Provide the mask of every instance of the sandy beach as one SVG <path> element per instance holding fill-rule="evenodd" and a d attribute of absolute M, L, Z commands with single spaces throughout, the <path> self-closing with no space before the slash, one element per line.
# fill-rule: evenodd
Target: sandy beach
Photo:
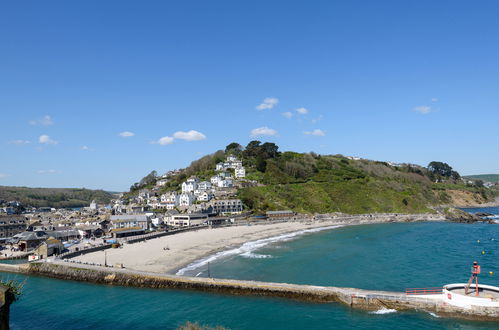
<path fill-rule="evenodd" d="M 122 248 L 106 250 L 108 266 L 118 263 L 123 264 L 126 268 L 136 270 L 163 273 L 173 273 L 197 260 L 221 251 L 239 247 L 245 243 L 289 233 L 298 232 L 309 229 L 342 225 L 348 225 L 370 223 L 428 220 L 444 220 L 440 217 L 436 218 L 431 215 L 420 215 L 416 216 L 383 216 L 356 218 L 342 218 L 318 220 L 307 220 L 269 224 L 261 224 L 243 225 L 219 228 L 205 228 L 195 231 L 191 231 L 131 244 L 125 244 Z M 84 262 L 104 264 L 105 256 L 104 250 L 79 256 L 73 259 Z"/>

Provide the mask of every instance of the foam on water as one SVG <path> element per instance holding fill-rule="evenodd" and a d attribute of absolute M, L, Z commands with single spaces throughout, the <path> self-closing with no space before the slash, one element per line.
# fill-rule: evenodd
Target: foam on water
<path fill-rule="evenodd" d="M 268 258 L 272 258 L 272 255 L 259 254 L 251 252 L 247 252 L 240 255 L 243 257 L 248 258 L 261 259 Z"/>
<path fill-rule="evenodd" d="M 331 226 L 308 229 L 290 233 L 262 239 L 245 243 L 239 247 L 232 249 L 219 252 L 202 259 L 196 261 L 177 271 L 176 275 L 183 275 L 187 272 L 197 269 L 204 266 L 213 261 L 223 258 L 236 255 L 241 255 L 248 258 L 268 258 L 272 256 L 255 254 L 251 253 L 272 243 L 291 240 L 299 236 L 309 233 L 313 233 L 336 228 L 343 227 L 340 225 L 334 225 L 336 226 Z"/>
<path fill-rule="evenodd" d="M 382 308 L 382 309 L 375 311 L 369 313 L 371 314 L 375 314 L 380 315 L 385 314 L 396 313 L 397 311 L 396 309 L 392 309 Z"/>

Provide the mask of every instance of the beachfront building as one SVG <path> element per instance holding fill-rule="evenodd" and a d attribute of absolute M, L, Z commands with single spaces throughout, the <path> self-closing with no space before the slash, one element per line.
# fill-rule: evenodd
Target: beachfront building
<path fill-rule="evenodd" d="M 243 210 L 243 205 L 241 200 L 239 199 L 226 199 L 222 200 L 216 200 L 209 202 L 213 209 L 213 212 L 219 214 L 238 214 L 242 212 Z"/>
<path fill-rule="evenodd" d="M 293 211 L 289 210 L 280 210 L 278 211 L 267 211 L 266 214 L 267 218 L 270 219 L 283 219 L 290 218 L 295 216 L 295 214 Z"/>
<path fill-rule="evenodd" d="M 198 214 L 192 213 L 190 214 L 180 214 L 172 215 L 169 221 L 168 220 L 168 225 L 176 227 L 182 227 L 200 225 L 206 222 L 208 218 L 208 214 Z"/>
<path fill-rule="evenodd" d="M 116 229 L 131 228 L 138 227 L 148 231 L 151 227 L 151 221 L 150 216 L 146 215 L 136 214 L 131 214 L 129 215 L 113 215 L 110 217 L 111 225 L 111 229 Z"/>

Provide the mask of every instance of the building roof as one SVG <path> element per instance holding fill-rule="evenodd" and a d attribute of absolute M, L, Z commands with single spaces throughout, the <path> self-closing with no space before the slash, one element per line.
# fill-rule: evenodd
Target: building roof
<path fill-rule="evenodd" d="M 269 215 L 278 215 L 291 214 L 289 213 L 293 214 L 295 213 L 291 210 L 281 210 L 277 211 L 267 211 L 266 214 Z"/>
<path fill-rule="evenodd" d="M 124 233 L 144 231 L 144 229 L 140 227 L 131 227 L 129 228 L 124 228 L 112 229 L 111 232 L 114 233 Z"/>

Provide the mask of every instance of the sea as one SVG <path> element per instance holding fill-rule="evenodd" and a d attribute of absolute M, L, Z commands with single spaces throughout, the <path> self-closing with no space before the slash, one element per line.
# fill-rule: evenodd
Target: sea
<path fill-rule="evenodd" d="M 482 268 L 481 283 L 499 286 L 499 226 L 492 224 L 468 224 L 444 222 L 419 222 L 415 223 L 398 223 L 337 227 L 306 231 L 248 243 L 236 249 L 232 249 L 198 261 L 179 272 L 186 275 L 255 280 L 396 291 L 403 291 L 407 288 L 439 287 L 446 284 L 468 282 L 472 261 L 477 260 Z M 231 329 L 498 329 L 499 323 L 458 320 L 445 318 L 422 311 L 401 312 L 387 309 L 371 312 L 355 310 L 338 303 L 310 303 L 280 298 L 237 296 L 189 291 L 128 288 L 0 273 L 2 279 L 14 279 L 24 283 L 23 296 L 11 306 L 11 329 L 175 329 L 189 321 L 212 327 L 220 326 Z M 499 208 L 464 209 L 469 212 L 485 212 L 493 214 L 499 221 Z"/>

